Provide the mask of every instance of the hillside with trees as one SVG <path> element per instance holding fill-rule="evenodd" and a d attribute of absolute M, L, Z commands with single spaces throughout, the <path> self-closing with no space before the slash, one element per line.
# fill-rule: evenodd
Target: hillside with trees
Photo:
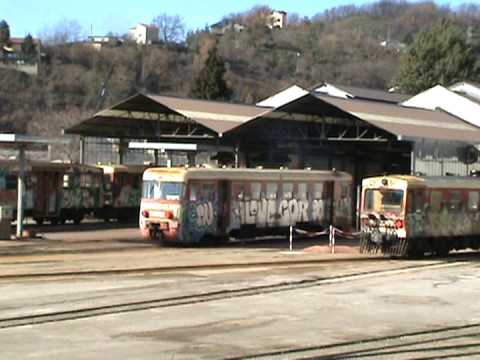
<path fill-rule="evenodd" d="M 78 23 L 73 22 L 53 27 L 42 36 L 39 76 L 31 76 L 12 70 L 0 68 L 0 125 L 4 131 L 11 130 L 39 134 L 59 135 L 60 130 L 138 91 L 184 96 L 194 95 L 201 97 L 201 88 L 215 89 L 206 98 L 229 98 L 232 102 L 253 103 L 295 83 L 308 87 L 323 81 L 341 84 L 383 89 L 399 85 L 403 91 L 421 90 L 428 83 L 412 88 L 401 82 L 409 76 L 404 63 L 420 61 L 412 56 L 411 51 L 419 52 L 417 39 L 421 35 L 423 43 L 436 35 L 424 35 L 433 29 L 442 29 L 445 22 L 454 27 L 453 33 L 462 40 L 462 55 L 449 53 L 457 47 L 441 49 L 436 56 L 462 56 L 468 53 L 468 59 L 458 59 L 458 66 L 468 63 L 472 70 L 464 74 L 472 81 L 480 81 L 480 5 L 468 4 L 453 8 L 436 5 L 432 2 L 381 1 L 364 6 L 344 6 L 331 9 L 307 18 L 289 13 L 288 26 L 282 29 L 270 29 L 265 24 L 265 16 L 272 10 L 267 7 L 256 7 L 245 13 L 228 15 L 221 21 L 226 24 L 242 24 L 242 32 L 233 26 L 218 34 L 207 28 L 183 35 L 186 26 L 180 17 L 163 14 L 153 17 L 152 21 L 160 27 L 161 43 L 148 46 L 138 46 L 133 42 L 126 40 L 119 46 L 103 47 L 100 51 L 78 40 Z M 206 61 L 215 52 L 215 74 L 224 74 L 220 89 L 227 89 L 229 96 L 216 96 L 217 84 L 207 83 L 205 76 L 209 71 Z M 433 82 L 445 82 L 456 79 L 456 75 L 441 79 L 442 69 L 433 74 Z M 8 44 L 9 33 L 2 22 L 0 29 L 0 42 Z M 33 56 L 32 42 L 25 44 L 25 52 Z M 200 86 L 194 79 L 205 81 Z M 445 60 L 445 67 L 452 62 Z M 434 63 L 439 59 L 430 58 Z"/>

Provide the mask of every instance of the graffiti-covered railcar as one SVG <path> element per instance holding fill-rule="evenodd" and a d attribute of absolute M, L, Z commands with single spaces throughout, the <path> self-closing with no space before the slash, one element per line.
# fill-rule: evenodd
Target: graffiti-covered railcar
<path fill-rule="evenodd" d="M 146 165 L 99 165 L 98 167 L 102 169 L 104 174 L 103 181 L 103 185 L 104 201 L 103 206 L 99 211 L 96 216 L 105 220 L 116 219 L 120 222 L 132 221 L 137 219 L 140 207 L 141 195 L 142 176 L 144 171 L 147 167 Z"/>
<path fill-rule="evenodd" d="M 362 234 L 361 245 L 361 252 L 379 251 L 396 256 L 406 256 L 417 257 L 429 253 L 435 253 L 442 256 L 447 255 L 450 250 L 470 248 L 478 249 L 480 245 L 480 179 L 472 177 L 425 177 L 396 175 L 364 179 L 362 184 L 361 225 Z"/>
<path fill-rule="evenodd" d="M 351 192 L 352 188 L 352 179 L 349 174 L 333 171 L 245 169 L 187 168 L 151 168 L 144 171 L 142 197 L 139 222 L 143 236 L 151 239 L 193 244 L 206 240 L 224 240 L 230 237 L 242 237 L 282 233 L 290 226 L 296 226 L 304 228 L 324 228 L 333 223 L 337 228 L 350 229 L 352 214 Z"/>
<path fill-rule="evenodd" d="M 29 161 L 26 174 L 25 216 L 32 217 L 39 225 L 47 221 L 53 224 L 62 223 L 69 220 L 79 223 L 86 214 L 94 213 L 96 209 L 102 206 L 102 170 L 92 166 L 64 163 L 58 163 L 42 161 Z M 10 205 L 16 213 L 17 200 L 17 180 L 19 169 L 18 161 L 0 161 L 0 205 Z"/>

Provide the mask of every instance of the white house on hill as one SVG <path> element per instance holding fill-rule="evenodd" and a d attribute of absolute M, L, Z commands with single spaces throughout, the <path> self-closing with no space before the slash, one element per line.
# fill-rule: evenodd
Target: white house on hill
<path fill-rule="evenodd" d="M 157 26 L 140 23 L 135 26 L 136 27 L 131 28 L 129 34 L 131 39 L 135 41 L 138 44 L 144 45 L 148 45 L 159 41 L 159 30 Z"/>

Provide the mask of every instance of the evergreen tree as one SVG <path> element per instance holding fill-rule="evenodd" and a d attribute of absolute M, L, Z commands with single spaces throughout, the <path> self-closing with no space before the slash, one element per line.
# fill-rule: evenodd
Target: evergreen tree
<path fill-rule="evenodd" d="M 37 53 L 36 48 L 36 46 L 31 35 L 29 33 L 24 39 L 24 40 L 21 46 L 22 53 L 23 57 L 27 60 L 31 60 L 34 59 Z"/>
<path fill-rule="evenodd" d="M 479 75 L 478 70 L 475 65 L 476 59 L 471 47 L 467 44 L 464 30 L 448 21 L 441 21 L 434 26 L 430 31 L 426 31 L 419 33 L 405 55 L 402 57 L 399 69 L 392 85 L 398 86 L 403 92 L 414 94 L 425 90 L 438 84 L 448 86 L 457 81 L 472 80 L 477 80 Z"/>
<path fill-rule="evenodd" d="M 3 21 L 0 21 L 0 46 L 10 45 L 10 29 L 8 24 L 5 20 L 1 20 Z"/>
<path fill-rule="evenodd" d="M 192 97 L 211 100 L 228 100 L 233 93 L 224 80 L 224 76 L 226 71 L 223 59 L 218 55 L 217 48 L 215 47 L 209 50 L 207 59 L 204 66 L 195 80 L 191 92 Z"/>

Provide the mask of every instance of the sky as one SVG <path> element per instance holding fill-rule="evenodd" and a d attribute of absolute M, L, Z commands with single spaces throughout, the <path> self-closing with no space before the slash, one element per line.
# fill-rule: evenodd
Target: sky
<path fill-rule="evenodd" d="M 188 30 L 203 28 L 220 20 L 228 14 L 246 11 L 257 5 L 266 5 L 276 10 L 281 10 L 310 17 L 332 7 L 351 4 L 360 5 L 373 2 L 362 0 L 295 0 L 198 0 L 194 1 L 178 0 L 140 0 L 134 1 L 112 0 L 0 0 L 0 20 L 5 19 L 10 26 L 11 37 L 22 37 L 29 33 L 35 36 L 46 32 L 57 24 L 74 20 L 81 25 L 83 35 L 104 35 L 110 32 L 120 34 L 127 33 L 129 29 L 139 22 L 150 23 L 155 16 L 162 13 L 166 13 L 170 15 L 179 15 L 183 18 Z M 466 2 L 475 2 L 480 0 L 449 0 L 437 0 L 436 3 L 453 7 Z"/>

